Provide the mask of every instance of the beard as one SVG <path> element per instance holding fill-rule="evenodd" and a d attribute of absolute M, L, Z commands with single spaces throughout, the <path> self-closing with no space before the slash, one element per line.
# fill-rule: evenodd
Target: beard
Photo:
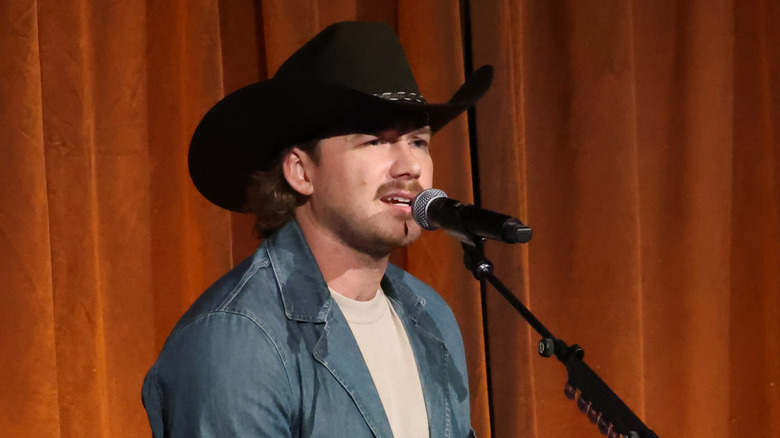
<path fill-rule="evenodd" d="M 336 233 L 340 240 L 350 247 L 375 259 L 380 259 L 389 255 L 394 249 L 408 246 L 419 238 L 422 229 L 411 219 L 389 227 L 383 227 L 371 220 L 361 221 L 335 217 L 332 222 L 332 228 Z"/>
<path fill-rule="evenodd" d="M 394 249 L 408 246 L 417 240 L 421 233 L 421 229 L 414 220 L 411 214 L 396 213 L 399 217 L 390 217 L 393 213 L 381 212 L 371 217 L 360 219 L 352 212 L 359 211 L 355 208 L 337 208 L 328 208 L 324 215 L 329 226 L 340 240 L 348 246 L 375 259 L 383 258 L 389 255 Z M 377 190 L 375 199 L 380 200 L 389 193 L 399 189 L 415 194 L 420 193 L 423 189 L 417 181 L 406 183 L 394 181 L 381 185 Z"/>

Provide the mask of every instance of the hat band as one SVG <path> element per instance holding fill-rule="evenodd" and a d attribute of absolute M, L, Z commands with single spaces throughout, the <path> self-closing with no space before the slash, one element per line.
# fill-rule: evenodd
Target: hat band
<path fill-rule="evenodd" d="M 374 96 L 379 97 L 383 99 L 394 101 L 407 101 L 414 102 L 422 104 L 426 104 L 427 102 L 424 97 L 420 94 L 412 92 L 405 92 L 401 91 L 399 92 L 386 92 L 379 94 L 374 94 Z"/>

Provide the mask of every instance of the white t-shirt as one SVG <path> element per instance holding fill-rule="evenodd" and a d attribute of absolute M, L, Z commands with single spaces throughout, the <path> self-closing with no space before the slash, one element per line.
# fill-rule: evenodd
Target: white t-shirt
<path fill-rule="evenodd" d="M 344 315 L 356 340 L 373 380 L 388 418 L 394 438 L 429 438 L 427 413 L 415 358 L 407 335 L 402 323 L 389 300 L 380 287 L 374 298 L 368 301 L 359 301 L 348 298 L 331 289 L 331 294 Z"/>

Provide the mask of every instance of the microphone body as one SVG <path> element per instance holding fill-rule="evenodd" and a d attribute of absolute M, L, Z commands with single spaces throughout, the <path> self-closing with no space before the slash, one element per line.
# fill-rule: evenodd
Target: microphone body
<path fill-rule="evenodd" d="M 427 230 L 433 230 L 440 228 L 464 242 L 472 243 L 475 236 L 510 243 L 527 243 L 531 238 L 531 229 L 523 224 L 516 218 L 460 202 L 446 197 L 446 193 L 438 189 L 430 188 L 418 194 L 413 203 L 413 216 L 416 222 L 423 228 Z"/>

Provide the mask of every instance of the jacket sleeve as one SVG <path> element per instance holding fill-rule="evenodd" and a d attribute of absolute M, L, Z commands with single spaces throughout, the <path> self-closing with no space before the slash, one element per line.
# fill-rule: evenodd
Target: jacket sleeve
<path fill-rule="evenodd" d="M 176 331 L 167 342 L 157 361 L 146 376 L 143 387 L 143 400 L 155 438 L 208 437 L 291 437 L 291 426 L 296 422 L 292 408 L 295 404 L 284 358 L 277 344 L 263 328 L 261 323 L 241 314 L 226 312 L 214 312 L 199 317 Z"/>

